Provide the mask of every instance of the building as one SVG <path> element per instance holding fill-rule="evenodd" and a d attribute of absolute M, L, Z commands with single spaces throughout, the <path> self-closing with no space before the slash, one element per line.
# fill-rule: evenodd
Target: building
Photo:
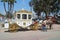
<path fill-rule="evenodd" d="M 0 21 L 4 21 L 4 17 L 5 19 L 4 15 L 0 14 Z"/>
<path fill-rule="evenodd" d="M 18 11 L 14 14 L 15 20 L 16 23 L 20 26 L 24 28 L 27 27 L 32 24 L 32 12 L 30 12 L 26 10 L 23 9 L 23 10 Z"/>

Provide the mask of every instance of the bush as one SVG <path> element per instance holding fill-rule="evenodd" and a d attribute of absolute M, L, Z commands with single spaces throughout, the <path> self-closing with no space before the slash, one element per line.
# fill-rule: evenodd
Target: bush
<path fill-rule="evenodd" d="M 4 24 L 2 24 L 2 27 L 4 27 Z"/>

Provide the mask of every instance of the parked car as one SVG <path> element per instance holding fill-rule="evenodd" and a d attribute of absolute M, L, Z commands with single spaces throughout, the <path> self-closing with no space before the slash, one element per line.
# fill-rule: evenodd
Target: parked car
<path fill-rule="evenodd" d="M 57 15 L 56 18 L 56 22 L 59 23 L 60 23 L 60 15 Z"/>

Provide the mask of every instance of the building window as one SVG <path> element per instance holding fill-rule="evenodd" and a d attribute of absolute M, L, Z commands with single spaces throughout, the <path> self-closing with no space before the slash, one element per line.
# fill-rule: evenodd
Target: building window
<path fill-rule="evenodd" d="M 28 15 L 28 19 L 31 19 L 31 15 Z"/>
<path fill-rule="evenodd" d="M 22 19 L 27 19 L 27 14 L 23 14 L 22 17 Z"/>
<path fill-rule="evenodd" d="M 20 14 L 17 14 L 17 18 L 20 19 Z"/>

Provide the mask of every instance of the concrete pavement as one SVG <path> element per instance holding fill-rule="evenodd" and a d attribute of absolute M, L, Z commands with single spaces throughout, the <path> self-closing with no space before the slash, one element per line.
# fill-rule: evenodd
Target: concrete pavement
<path fill-rule="evenodd" d="M 33 31 L 23 31 L 11 33 L 7 32 L 0 32 L 0 40 L 60 40 L 60 25 L 55 24 L 54 23 L 53 28 L 52 30 L 48 30 L 47 32 L 39 31 L 41 30 Z M 3 31 L 4 31 L 4 30 L 3 29 Z"/>

